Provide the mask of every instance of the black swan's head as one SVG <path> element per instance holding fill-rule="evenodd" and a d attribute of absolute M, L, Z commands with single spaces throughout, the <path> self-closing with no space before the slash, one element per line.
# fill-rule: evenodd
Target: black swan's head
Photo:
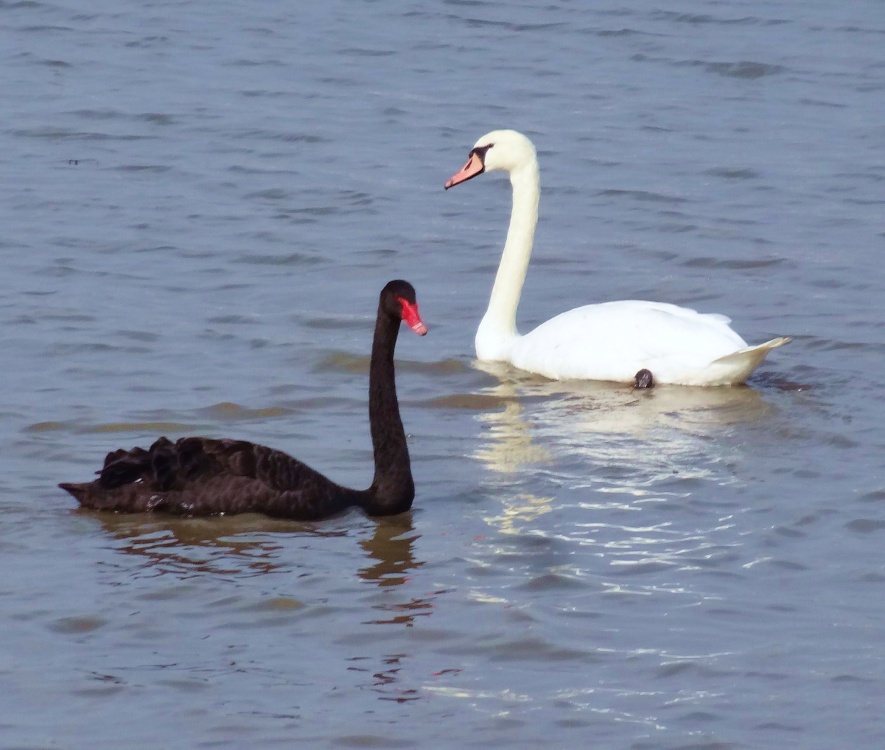
<path fill-rule="evenodd" d="M 386 284 L 381 292 L 379 306 L 387 314 L 395 319 L 401 319 L 416 333 L 423 336 L 427 333 L 427 327 L 423 322 L 419 314 L 418 305 L 414 288 L 409 282 L 402 280 L 392 280 Z"/>

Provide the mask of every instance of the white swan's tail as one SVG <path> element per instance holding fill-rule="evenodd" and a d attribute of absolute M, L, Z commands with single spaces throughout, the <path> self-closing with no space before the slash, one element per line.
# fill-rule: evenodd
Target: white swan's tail
<path fill-rule="evenodd" d="M 717 376 L 712 384 L 725 385 L 744 383 L 747 379 L 762 363 L 770 351 L 786 344 L 793 340 L 789 337 L 778 337 L 764 343 L 742 349 L 714 360 L 709 367 L 717 372 Z"/>

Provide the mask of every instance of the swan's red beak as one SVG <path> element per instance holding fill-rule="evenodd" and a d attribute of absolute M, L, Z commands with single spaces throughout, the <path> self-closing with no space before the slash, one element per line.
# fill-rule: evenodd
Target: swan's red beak
<path fill-rule="evenodd" d="M 397 297 L 402 309 L 402 319 L 415 333 L 422 336 L 426 334 L 428 330 L 420 316 L 417 303 L 411 303 L 404 299 Z"/>
<path fill-rule="evenodd" d="M 479 153 L 475 150 L 470 153 L 469 158 L 465 166 L 450 178 L 445 184 L 445 190 L 470 179 L 482 173 L 485 168 L 483 160 Z"/>

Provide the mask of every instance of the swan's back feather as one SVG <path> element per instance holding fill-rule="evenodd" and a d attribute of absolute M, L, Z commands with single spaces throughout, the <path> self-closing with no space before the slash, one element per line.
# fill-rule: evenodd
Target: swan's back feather
<path fill-rule="evenodd" d="M 703 313 L 671 304 L 637 300 L 626 300 L 583 306 L 558 315 L 515 341 L 511 353 L 511 361 L 515 366 L 556 379 L 592 379 L 629 383 L 640 369 L 648 369 L 653 373 L 655 382 L 691 385 L 708 385 L 743 382 L 748 374 L 728 376 L 728 362 L 712 371 L 709 366 L 715 361 L 749 346 L 729 325 L 730 319 L 724 315 Z"/>
<path fill-rule="evenodd" d="M 164 437 L 159 439 L 148 449 L 117 450 L 108 454 L 96 480 L 89 483 L 59 485 L 74 496 L 84 508 L 125 512 L 163 511 L 168 513 L 193 516 L 258 512 L 271 516 L 304 519 L 324 516 L 353 504 L 360 493 L 337 485 L 304 463 L 280 451 L 244 441 L 188 437 L 173 443 Z"/>

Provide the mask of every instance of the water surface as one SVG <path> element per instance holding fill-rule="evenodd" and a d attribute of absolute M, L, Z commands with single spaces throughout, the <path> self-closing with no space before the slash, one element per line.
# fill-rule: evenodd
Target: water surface
<path fill-rule="evenodd" d="M 0 249 L 3 253 L 0 526 L 0 622 L 0 744 L 9 748 L 408 747 L 832 748 L 882 746 L 885 490 L 883 270 L 885 21 L 880 4 L 675 3 L 397 2 L 150 4 L 134 7 L 94 0 L 71 7 L 39 1 L 0 3 L 5 104 L 0 119 Z M 748 388 L 630 390 L 603 384 L 558 384 L 473 362 L 472 343 L 499 257 L 510 207 L 507 180 L 490 174 L 445 194 L 442 187 L 480 135 L 499 126 L 524 130 L 538 146 L 543 182 L 541 221 L 518 319 L 524 331 L 564 309 L 594 301 L 647 297 L 727 314 L 749 342 L 790 334 L 794 343 L 775 352 Z M 367 486 L 372 469 L 366 410 L 367 359 L 378 290 L 395 276 L 414 283 L 431 335 L 399 337 L 398 383 L 419 492 L 412 512 L 376 521 L 354 512 L 313 525 L 249 517 L 183 520 L 80 513 L 55 483 L 87 479 L 109 449 L 194 433 L 259 441 L 291 452 L 341 482 Z"/>

